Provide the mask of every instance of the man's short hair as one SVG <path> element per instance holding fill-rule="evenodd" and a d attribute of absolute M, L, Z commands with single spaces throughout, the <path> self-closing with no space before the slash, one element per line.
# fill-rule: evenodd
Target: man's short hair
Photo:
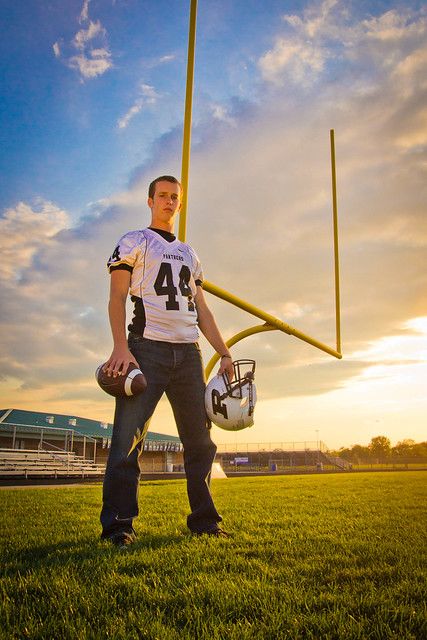
<path fill-rule="evenodd" d="M 148 195 L 149 198 L 153 198 L 154 196 L 157 182 L 164 181 L 170 182 L 179 185 L 182 194 L 182 186 L 180 182 L 173 176 L 165 175 L 158 177 L 151 182 L 149 186 Z"/>

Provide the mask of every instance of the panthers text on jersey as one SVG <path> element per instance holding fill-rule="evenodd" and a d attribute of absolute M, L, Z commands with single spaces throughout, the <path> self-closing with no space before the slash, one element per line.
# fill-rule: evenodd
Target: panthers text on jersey
<path fill-rule="evenodd" d="M 135 305 L 134 314 L 129 330 L 150 339 L 175 343 L 196 342 L 199 337 L 197 322 L 197 314 L 194 301 L 197 286 L 203 279 L 200 261 L 192 248 L 187 244 L 175 239 L 170 243 L 156 231 L 148 228 L 143 230 L 131 231 L 121 238 L 107 264 L 110 272 L 116 269 L 125 269 L 131 272 L 130 292 L 131 298 Z"/>

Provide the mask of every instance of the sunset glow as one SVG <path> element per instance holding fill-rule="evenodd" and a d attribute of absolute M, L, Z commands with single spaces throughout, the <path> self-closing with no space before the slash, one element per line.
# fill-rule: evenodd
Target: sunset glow
<path fill-rule="evenodd" d="M 199 1 L 187 236 L 202 261 L 205 278 L 325 343 L 334 345 L 335 334 L 329 129 L 335 129 L 341 265 L 342 361 L 278 331 L 253 336 L 233 347 L 233 356 L 255 358 L 258 399 L 255 426 L 236 435 L 213 429 L 215 442 L 283 442 L 322 439 L 330 448 L 365 443 L 380 433 L 395 443 L 407 437 L 419 442 L 427 439 L 427 179 L 425 102 L 427 47 L 427 11 L 418 1 L 360 4 L 344 0 L 305 0 L 290 2 Z M 0 406 L 68 414 L 112 422 L 113 402 L 97 388 L 93 372 L 112 350 L 107 316 L 108 278 L 105 263 L 122 233 L 148 225 L 147 188 L 152 178 L 163 173 L 180 175 L 189 7 L 181 1 L 129 3 L 118 0 L 55 2 L 5 0 L 0 10 L 9 26 L 3 37 L 2 187 L 0 191 L 1 295 Z M 206 293 L 225 339 L 257 322 L 243 312 Z M 162 401 L 151 428 L 162 433 L 176 433 L 170 409 Z M 205 341 L 200 341 L 206 363 L 212 354 Z M 165 38 L 165 15 L 170 28 Z"/>

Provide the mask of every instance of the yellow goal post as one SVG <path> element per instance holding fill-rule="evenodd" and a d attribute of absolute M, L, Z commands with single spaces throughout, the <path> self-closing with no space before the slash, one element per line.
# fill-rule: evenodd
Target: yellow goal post
<path fill-rule="evenodd" d="M 204 290 L 264 321 L 264 324 L 253 326 L 243 330 L 228 340 L 226 343 L 229 348 L 246 337 L 265 331 L 279 330 L 295 337 L 338 359 L 342 359 L 341 342 L 340 313 L 340 289 L 338 231 L 337 191 L 336 184 L 335 135 L 331 128 L 330 136 L 332 191 L 334 268 L 336 347 L 331 347 L 297 329 L 246 301 L 208 281 L 203 282 Z M 190 155 L 191 144 L 192 108 L 193 95 L 197 10 L 197 0 L 190 0 L 190 9 L 186 90 L 182 155 L 181 182 L 183 189 L 183 198 L 180 216 L 178 238 L 185 242 L 186 234 Z M 216 353 L 211 359 L 206 367 L 205 374 L 207 379 L 220 356 Z"/>

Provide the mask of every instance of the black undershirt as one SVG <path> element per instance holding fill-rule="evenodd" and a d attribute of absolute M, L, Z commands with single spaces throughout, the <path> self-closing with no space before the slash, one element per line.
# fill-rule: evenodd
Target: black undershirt
<path fill-rule="evenodd" d="M 147 227 L 151 230 L 154 231 L 163 237 L 166 241 L 171 242 L 175 241 L 176 240 L 176 236 L 172 233 L 167 231 L 151 227 Z"/>

